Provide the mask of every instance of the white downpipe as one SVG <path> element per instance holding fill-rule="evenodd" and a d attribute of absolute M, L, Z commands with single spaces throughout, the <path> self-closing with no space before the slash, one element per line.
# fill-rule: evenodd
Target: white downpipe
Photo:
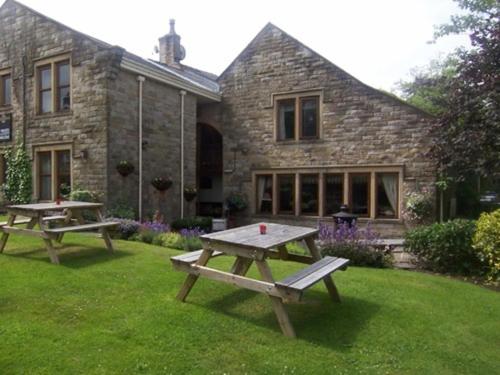
<path fill-rule="evenodd" d="M 142 222 L 143 213 L 142 200 L 143 192 L 142 194 L 143 166 L 143 116 L 142 112 L 143 110 L 143 84 L 145 81 L 145 77 L 141 76 L 138 76 L 137 79 L 139 83 L 139 109 L 138 107 L 139 135 L 138 145 L 139 151 L 139 174 L 138 197 L 138 201 L 139 221 Z"/>
<path fill-rule="evenodd" d="M 181 104 L 180 113 L 180 136 L 181 140 L 180 161 L 180 200 L 181 218 L 184 218 L 184 198 L 183 194 L 184 190 L 184 111 L 185 99 L 186 91 L 182 90 L 179 92 L 181 100 L 180 106 Z"/>

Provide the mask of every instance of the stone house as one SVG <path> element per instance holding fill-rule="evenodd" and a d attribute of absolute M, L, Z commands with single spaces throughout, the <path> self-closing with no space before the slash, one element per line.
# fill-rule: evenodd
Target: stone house
<path fill-rule="evenodd" d="M 249 202 L 248 209 L 240 215 L 243 221 L 267 220 L 315 225 L 317 221 L 327 218 L 344 203 L 364 222 L 370 221 L 388 236 L 404 230 L 402 213 L 407 193 L 426 187 L 432 189 L 435 178 L 435 164 L 426 156 L 432 140 L 427 136 L 432 117 L 390 95 L 367 86 L 272 24 L 267 24 L 219 77 L 180 63 L 186 54 L 171 20 L 169 33 L 159 39 L 159 61 L 147 60 L 73 30 L 13 0 L 7 0 L 0 8 L 0 148 L 4 149 L 22 141 L 33 160 L 34 200 L 55 200 L 62 183 L 98 191 L 108 207 L 128 205 L 144 218 L 160 207 L 167 219 L 196 214 L 218 216 L 223 214 L 225 197 L 234 192 L 243 194 Z M 174 183 L 166 193 L 159 193 L 150 183 L 155 177 L 170 177 Z M 124 159 L 136 167 L 133 173 L 122 178 L 115 166 Z M 199 193 L 195 202 L 187 203 L 182 196 L 183 187 L 196 187 Z"/>

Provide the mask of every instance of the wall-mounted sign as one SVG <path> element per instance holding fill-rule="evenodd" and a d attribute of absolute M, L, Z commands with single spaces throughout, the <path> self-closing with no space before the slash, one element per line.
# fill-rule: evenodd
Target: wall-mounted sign
<path fill-rule="evenodd" d="M 5 115 L 0 115 L 0 142 L 2 142 L 11 141 L 12 137 L 12 115 L 10 114 L 3 114 Z"/>

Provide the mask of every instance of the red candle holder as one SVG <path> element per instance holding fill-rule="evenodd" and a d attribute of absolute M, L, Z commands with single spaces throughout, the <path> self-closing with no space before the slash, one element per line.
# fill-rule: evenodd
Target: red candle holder
<path fill-rule="evenodd" d="M 262 235 L 266 234 L 267 230 L 267 226 L 264 224 L 260 224 L 259 226 L 260 234 Z"/>
<path fill-rule="evenodd" d="M 62 198 L 58 197 L 56 199 L 56 205 L 60 205 L 61 203 L 61 199 Z"/>

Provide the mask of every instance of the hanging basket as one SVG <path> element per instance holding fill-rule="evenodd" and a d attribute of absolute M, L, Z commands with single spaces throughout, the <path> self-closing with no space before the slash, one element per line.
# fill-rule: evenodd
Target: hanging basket
<path fill-rule="evenodd" d="M 117 165 L 116 168 L 118 172 L 121 176 L 125 177 L 127 176 L 133 172 L 135 168 L 134 167 L 129 161 L 123 160 L 124 161 L 120 161 Z"/>
<path fill-rule="evenodd" d="M 172 183 L 172 180 L 169 178 L 157 177 L 152 180 L 151 183 L 158 191 L 163 192 L 167 190 L 171 187 Z"/>
<path fill-rule="evenodd" d="M 184 191 L 184 197 L 187 202 L 191 202 L 197 195 L 197 192 L 195 188 L 185 188 Z"/>

